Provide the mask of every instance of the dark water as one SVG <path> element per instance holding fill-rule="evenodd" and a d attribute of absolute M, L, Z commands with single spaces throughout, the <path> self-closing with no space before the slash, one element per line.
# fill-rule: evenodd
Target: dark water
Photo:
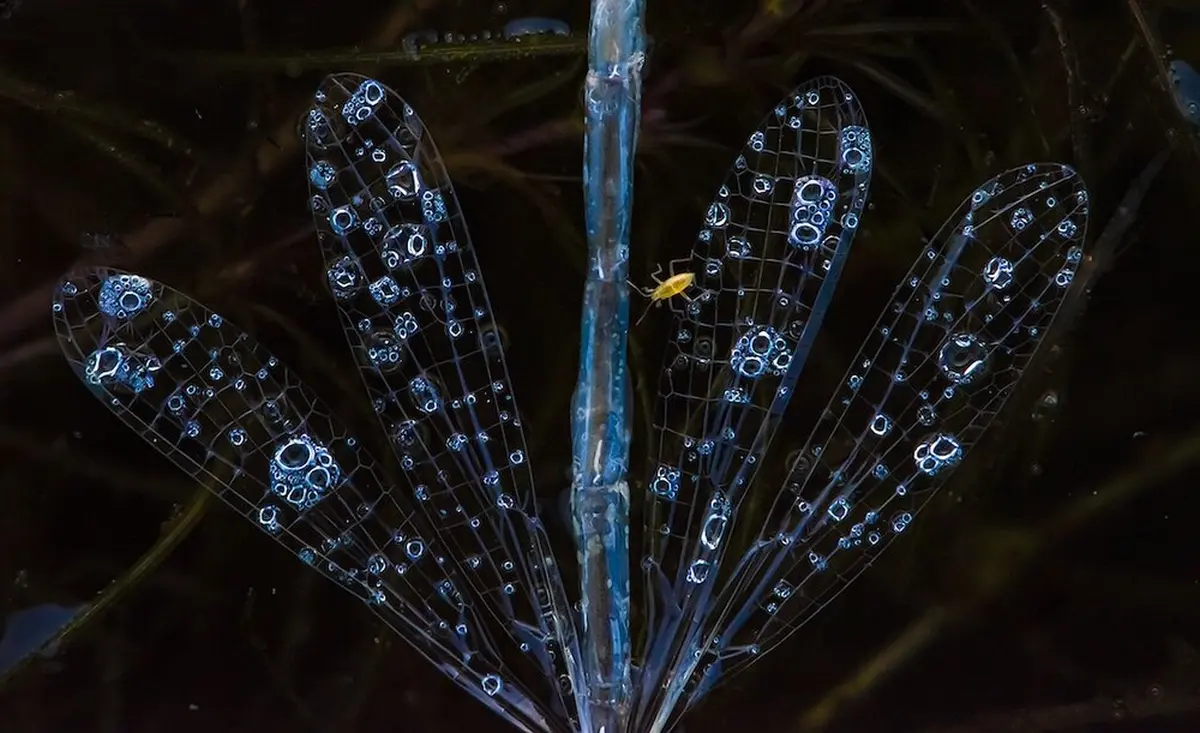
<path fill-rule="evenodd" d="M 319 77 L 332 70 L 364 70 L 396 88 L 419 111 L 448 160 L 509 344 L 509 364 L 524 411 L 548 522 L 569 553 L 556 506 L 568 463 L 567 405 L 575 382 L 583 253 L 580 183 L 582 37 L 543 57 L 465 39 L 525 16 L 548 16 L 582 29 L 586 4 L 522 2 L 147 2 L 92 4 L 69 0 L 9 1 L 0 39 L 0 474 L 0 615 L 93 602 L 115 580 L 121 597 L 7 678 L 0 692 L 0 731 L 420 731 L 505 728 L 383 629 L 362 608 L 215 503 L 159 565 L 128 582 L 127 571 L 178 522 L 198 488 L 125 429 L 75 381 L 52 343 L 47 283 L 76 262 L 122 263 L 198 296 L 267 343 L 321 393 L 346 403 L 363 399 L 319 271 L 294 125 Z M 852 2 L 651 2 L 647 27 L 654 40 L 646 84 L 634 236 L 635 276 L 688 251 L 707 201 L 744 136 L 783 92 L 808 76 L 833 72 L 856 88 L 871 121 L 878 157 L 872 204 L 776 455 L 801 442 L 872 320 L 926 237 L 979 180 L 1028 160 L 1058 159 L 1076 166 L 1092 189 L 1093 233 L 1122 232 L 1073 328 L 986 441 L 904 540 L 789 642 L 719 690 L 684 723 L 687 730 L 931 731 L 935 730 L 1184 731 L 1200 724 L 1200 553 L 1196 548 L 1200 447 L 1200 338 L 1196 327 L 1200 145 L 1167 92 L 1126 2 Z M 1200 67 L 1200 18 L 1182 2 L 1144 2 L 1154 42 Z M 634 372 L 652 388 L 667 321 L 653 316 L 635 333 Z M 420 28 L 455 34 L 462 42 L 430 46 L 422 64 L 370 57 L 371 50 L 400 51 L 405 35 Z M 1152 157 L 1171 146 L 1172 154 L 1135 209 L 1117 207 Z M 48 635 L 40 625 L 7 625 L 26 640 Z"/>

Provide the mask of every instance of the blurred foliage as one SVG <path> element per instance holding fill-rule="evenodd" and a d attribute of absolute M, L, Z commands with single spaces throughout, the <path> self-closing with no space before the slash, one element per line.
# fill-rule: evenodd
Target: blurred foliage
<path fill-rule="evenodd" d="M 408 731 L 504 726 L 375 624 L 351 598 L 302 568 L 221 507 L 197 523 L 195 486 L 115 422 L 62 365 L 49 328 L 49 288 L 73 263 L 108 262 L 136 268 L 196 295 L 259 337 L 361 426 L 371 421 L 324 287 L 307 212 L 295 124 L 319 76 L 334 69 L 370 72 L 402 92 L 432 130 L 459 190 L 505 334 L 552 528 L 570 551 L 553 507 L 569 463 L 567 415 L 575 374 L 584 246 L 580 189 L 582 36 L 496 40 L 497 29 L 516 16 L 553 16 L 583 29 L 587 6 L 538 0 L 303 3 L 256 0 L 211 3 L 135 0 L 115 7 L 64 0 L 25 0 L 0 7 L 0 439 L 0 613 L 49 600 L 104 609 L 69 627 L 69 644 L 8 676 L 0 693 L 0 731 L 228 730 Z M 760 481 L 781 478 L 786 451 L 801 443 L 869 325 L 927 236 L 979 180 L 1029 160 L 1060 159 L 1077 167 L 1092 187 L 1093 247 L 1063 329 L 989 438 L 896 548 L 785 647 L 717 692 L 685 725 L 690 730 L 920 731 L 937 730 L 1163 730 L 1200 720 L 1200 602 L 1191 516 L 1200 445 L 1200 348 L 1192 321 L 1200 146 L 1173 104 L 1163 71 L 1166 53 L 1200 64 L 1200 12 L 1187 0 L 796 0 L 653 2 L 635 209 L 634 279 L 688 250 L 704 209 L 740 141 L 781 94 L 806 77 L 833 72 L 855 87 L 870 117 L 878 156 L 872 203 L 790 420 Z M 640 430 L 647 424 L 667 318 L 652 315 L 631 339 Z"/>

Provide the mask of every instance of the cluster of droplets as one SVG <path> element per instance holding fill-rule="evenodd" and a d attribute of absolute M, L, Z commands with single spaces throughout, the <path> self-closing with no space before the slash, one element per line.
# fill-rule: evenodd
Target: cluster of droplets
<path fill-rule="evenodd" d="M 88 357 L 84 367 L 84 378 L 90 384 L 112 390 L 139 393 L 154 386 L 155 373 L 161 369 L 161 363 L 156 355 L 139 352 L 125 344 L 118 343 L 97 348 Z"/>
<path fill-rule="evenodd" d="M 837 189 L 833 182 L 819 175 L 808 175 L 796 181 L 789 214 L 790 221 L 789 242 L 793 246 L 801 248 L 810 248 L 822 240 L 829 226 L 837 196 Z"/>
<path fill-rule="evenodd" d="M 976 334 L 964 332 L 952 334 L 943 344 L 938 353 L 937 365 L 942 374 L 954 385 L 968 385 L 978 381 L 985 375 L 988 368 L 989 345 L 983 342 Z"/>
<path fill-rule="evenodd" d="M 729 361 L 731 368 L 743 377 L 754 379 L 767 374 L 779 376 L 786 372 L 791 362 L 792 352 L 786 339 L 770 326 L 753 326 L 743 333 L 734 346 Z"/>
<path fill-rule="evenodd" d="M 873 162 L 873 151 L 870 132 L 866 127 L 855 125 L 848 125 L 841 129 L 839 135 L 839 159 L 847 171 L 862 172 L 870 170 Z"/>
<path fill-rule="evenodd" d="M 287 437 L 277 445 L 272 455 L 269 471 L 271 491 L 298 509 L 310 509 L 323 499 L 327 493 L 337 486 L 342 477 L 342 469 L 325 446 L 307 434 L 303 433 Z"/>
<path fill-rule="evenodd" d="M 123 274 L 106 278 L 101 286 L 98 298 L 98 307 L 101 312 L 118 320 L 134 318 L 152 304 L 155 298 L 152 285 L 148 279 L 135 275 Z"/>

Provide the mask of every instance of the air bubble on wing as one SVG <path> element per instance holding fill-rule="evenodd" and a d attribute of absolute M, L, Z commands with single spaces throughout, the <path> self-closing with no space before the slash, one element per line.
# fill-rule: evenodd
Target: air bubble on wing
<path fill-rule="evenodd" d="M 800 86 L 780 102 L 749 137 L 708 209 L 690 259 L 702 293 L 678 313 L 661 378 L 650 451 L 643 566 L 648 630 L 641 687 L 645 704 L 653 707 L 662 682 L 687 655 L 689 627 L 701 621 L 723 549 L 724 533 L 778 426 L 827 309 L 867 201 L 874 156 L 871 135 L 857 98 L 842 81 L 824 76 Z"/>
<path fill-rule="evenodd" d="M 908 529 L 922 507 L 966 457 L 1003 406 L 1054 320 L 1082 257 L 1089 207 L 1087 189 L 1073 169 L 1060 164 L 1034 164 L 1008 171 L 983 184 L 963 202 L 916 261 L 855 358 L 842 383 L 807 442 L 795 453 L 787 478 L 757 539 L 736 568 L 718 603 L 724 618 L 708 629 L 703 667 L 691 682 L 693 703 L 720 677 L 742 669 L 798 629 L 856 578 L 889 543 Z"/>
<path fill-rule="evenodd" d="M 536 515 L 532 479 L 523 429 L 484 281 L 452 184 L 434 143 L 414 110 L 394 92 L 373 79 L 353 74 L 334 74 L 322 82 L 304 124 L 311 206 L 327 268 L 327 279 L 373 405 L 403 468 L 417 487 L 416 500 L 450 552 L 478 563 L 471 579 L 493 613 L 541 665 L 546 678 L 561 681 L 557 694 L 567 716 L 573 712 L 567 663 L 578 659 L 566 598 L 545 532 Z"/>
<path fill-rule="evenodd" d="M 524 731 L 547 731 L 561 728 L 546 709 L 523 689 L 523 683 L 502 660 L 509 643 L 472 592 L 477 565 L 449 553 L 415 497 L 418 489 L 407 475 L 398 486 L 384 479 L 376 462 L 301 382 L 278 360 L 245 333 L 188 296 L 145 277 L 105 268 L 72 273 L 57 287 L 52 306 L 59 343 L 71 368 L 128 427 L 292 554 L 363 601 L 381 619 L 465 689 Z"/>

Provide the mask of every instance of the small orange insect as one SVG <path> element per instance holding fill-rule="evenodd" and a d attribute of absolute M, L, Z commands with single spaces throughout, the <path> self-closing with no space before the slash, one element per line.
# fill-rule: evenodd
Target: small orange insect
<path fill-rule="evenodd" d="M 639 325 L 649 312 L 651 307 L 659 305 L 664 301 L 677 296 L 681 297 L 689 303 L 693 302 L 693 297 L 686 294 L 687 290 L 695 284 L 696 275 L 692 271 L 675 273 L 676 265 L 690 262 L 690 257 L 669 261 L 669 275 L 665 280 L 658 277 L 662 270 L 662 264 L 658 265 L 650 277 L 655 282 L 654 286 L 639 287 L 630 282 L 631 286 L 651 301 L 644 312 L 634 325 Z M 702 291 L 701 296 L 707 295 L 709 291 Z"/>

